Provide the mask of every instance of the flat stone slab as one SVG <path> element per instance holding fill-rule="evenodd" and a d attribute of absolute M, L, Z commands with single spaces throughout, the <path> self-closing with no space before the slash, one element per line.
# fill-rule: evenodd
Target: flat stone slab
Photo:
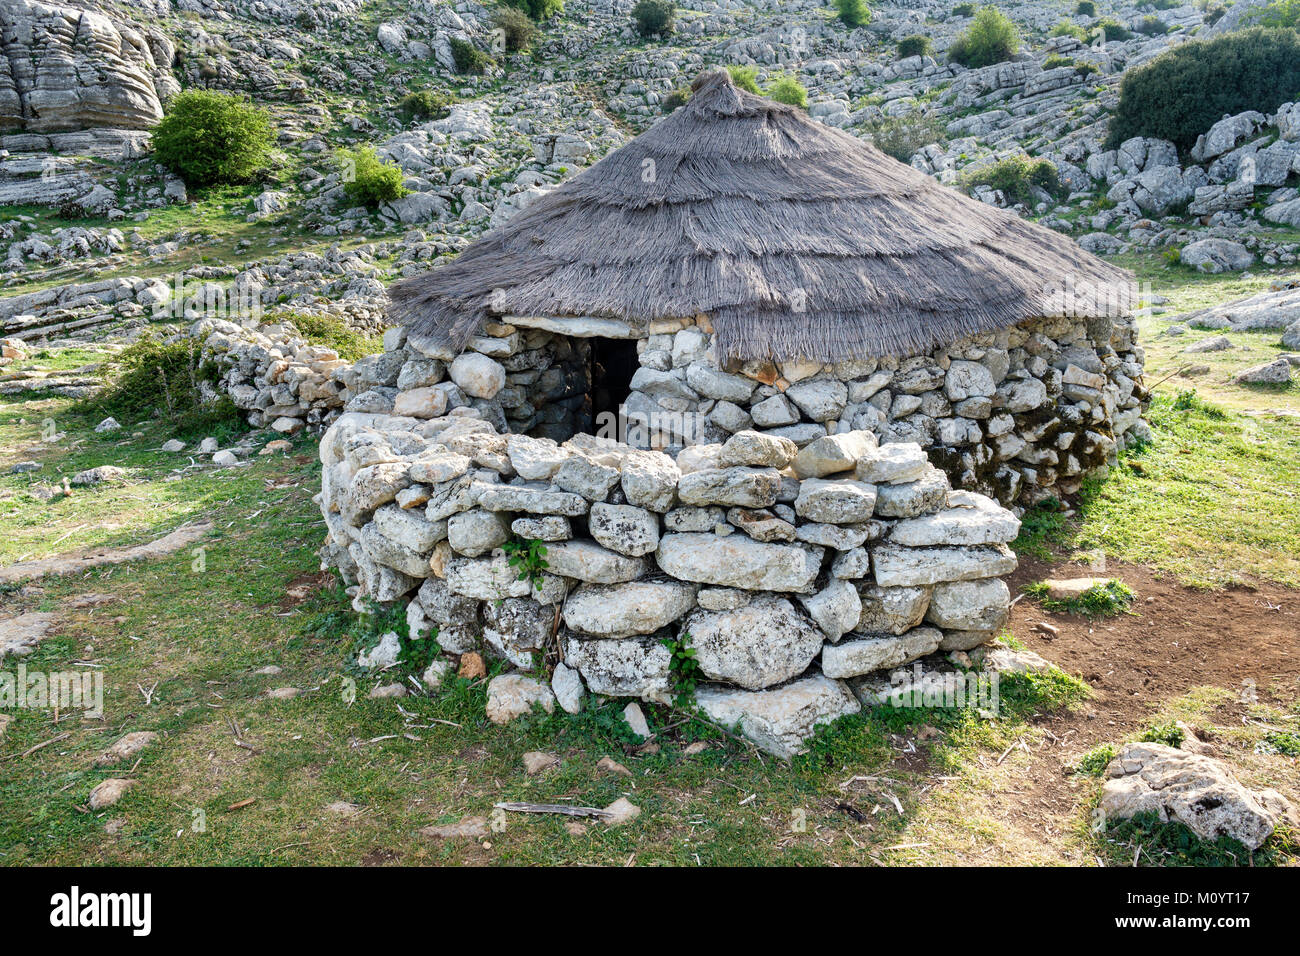
<path fill-rule="evenodd" d="M 943 639 L 942 631 L 931 627 L 918 627 L 901 635 L 873 635 L 824 646 L 821 659 L 823 673 L 828 677 L 847 678 L 861 675 L 907 663 L 936 651 Z"/>
<path fill-rule="evenodd" d="M 926 585 L 952 581 L 972 580 L 988 577 L 999 577 L 1013 572 L 1018 564 L 1013 552 L 1004 544 L 964 547 L 908 547 L 885 543 L 873 549 L 871 555 L 877 583 L 884 587 Z"/>
<path fill-rule="evenodd" d="M 985 496 L 968 492 L 954 491 L 949 494 L 949 507 L 936 513 L 900 520 L 890 532 L 890 542 L 911 546 L 982 544 L 1004 543 L 1014 540 L 1019 533 L 1020 523 L 1016 516 Z"/>
<path fill-rule="evenodd" d="M 806 751 L 805 741 L 812 736 L 817 726 L 830 723 L 840 717 L 859 712 L 862 706 L 843 684 L 822 675 L 813 675 L 770 690 L 752 691 L 708 686 L 698 689 L 696 696 L 699 707 L 713 721 L 727 727 L 739 725 L 741 732 L 759 748 L 779 758 L 787 759 Z"/>
<path fill-rule="evenodd" d="M 681 582 L 671 581 L 635 581 L 626 583 L 607 585 L 585 584 L 576 589 L 565 601 L 563 615 L 566 624 L 574 630 L 597 637 L 615 638 L 654 633 L 681 617 L 694 605 L 696 587 Z"/>
<path fill-rule="evenodd" d="M 754 541 L 741 533 L 724 537 L 705 533 L 664 534 L 655 555 L 660 568 L 668 574 L 681 580 L 740 589 L 803 592 L 811 587 L 818 573 L 823 551 L 819 548 L 806 549 L 793 545 Z"/>

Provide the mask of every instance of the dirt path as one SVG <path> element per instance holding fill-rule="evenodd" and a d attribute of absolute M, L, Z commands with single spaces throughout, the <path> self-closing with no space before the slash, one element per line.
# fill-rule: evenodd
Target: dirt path
<path fill-rule="evenodd" d="M 1002 793 L 1000 819 L 1029 844 L 1037 839 L 1059 851 L 1063 860 L 1083 863 L 1067 844 L 1094 786 L 1069 771 L 1078 755 L 1106 742 L 1117 743 L 1149 725 L 1162 705 L 1200 686 L 1220 687 L 1239 695 L 1254 690 L 1261 701 L 1295 697 L 1300 676 L 1300 591 L 1269 585 L 1211 591 L 1192 590 L 1139 566 L 1113 564 L 1104 574 L 1121 579 L 1137 592 L 1132 614 L 1093 620 L 1077 615 L 1047 613 L 1025 598 L 1013 608 L 1012 631 L 1027 647 L 1092 685 L 1095 697 L 1074 713 L 1044 717 L 1036 725 L 1046 732 L 1045 741 L 1023 760 L 1012 760 L 997 768 L 997 789 Z M 1022 559 L 1019 570 L 1008 580 L 1015 594 L 1026 584 L 1048 577 L 1093 576 L 1085 566 Z M 1218 723 L 1237 723 L 1246 710 L 1245 703 L 1229 702 L 1215 711 Z M 1040 620 L 1051 623 L 1059 632 L 1053 637 L 1032 629 Z"/>
<path fill-rule="evenodd" d="M 99 566 L 160 557 L 174 553 L 199 540 L 211 530 L 212 524 L 206 521 L 182 526 L 162 538 L 129 547 L 92 550 L 88 552 L 61 555 L 0 567 L 0 585 L 54 574 L 75 573 Z"/>

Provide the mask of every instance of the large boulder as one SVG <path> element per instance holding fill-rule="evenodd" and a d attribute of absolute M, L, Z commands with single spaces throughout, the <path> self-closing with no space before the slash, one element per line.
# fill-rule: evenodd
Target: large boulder
<path fill-rule="evenodd" d="M 1208 756 L 1192 753 L 1155 743 L 1129 743 L 1110 763 L 1098 806 L 1107 819 L 1127 819 L 1141 812 L 1154 812 L 1160 821 L 1178 820 L 1203 840 L 1212 841 L 1222 836 L 1232 837 L 1252 851 L 1260 847 L 1284 818 L 1293 815 L 1291 803 L 1272 789 L 1254 791 L 1242 786 L 1223 764 Z"/>
<path fill-rule="evenodd" d="M 1206 273 L 1220 273 L 1226 271 L 1239 271 L 1249 268 L 1254 261 L 1254 255 L 1244 245 L 1230 240 L 1215 238 L 1207 238 L 1190 243 L 1181 250 L 1180 261 L 1184 264 Z"/>

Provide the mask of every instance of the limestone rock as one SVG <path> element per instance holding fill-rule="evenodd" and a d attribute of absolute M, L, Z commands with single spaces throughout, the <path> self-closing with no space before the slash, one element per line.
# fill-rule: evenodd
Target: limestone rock
<path fill-rule="evenodd" d="M 592 537 L 600 544 L 621 554 L 637 557 L 653 552 L 657 548 L 659 540 L 659 520 L 655 513 L 634 506 L 597 503 L 592 505 L 588 526 Z"/>
<path fill-rule="evenodd" d="M 816 655 L 824 639 L 823 632 L 812 626 L 786 598 L 764 595 L 735 610 L 721 611 L 696 610 L 682 624 L 683 631 L 689 632 L 700 668 L 709 678 L 729 682 L 751 690 L 769 687 L 801 674 Z"/>
<path fill-rule="evenodd" d="M 961 581 L 1008 574 L 1015 570 L 1017 563 L 1014 553 L 1004 545 L 969 547 L 936 547 L 912 548 L 888 544 L 873 548 L 872 557 L 877 583 L 885 587 L 935 584 L 946 581 Z"/>
<path fill-rule="evenodd" d="M 1003 626 L 1008 618 L 1010 597 L 1009 588 L 1001 578 L 989 578 L 979 580 L 941 583 L 934 587 L 924 620 L 940 628 L 966 631 L 993 631 Z"/>
<path fill-rule="evenodd" d="M 619 639 L 585 639 L 569 634 L 561 640 L 565 663 L 578 671 L 591 693 L 613 696 L 633 696 L 648 700 L 667 700 L 671 697 L 670 653 L 661 641 L 665 633 L 648 636 Z"/>
<path fill-rule="evenodd" d="M 854 469 L 859 459 L 873 452 L 877 447 L 877 437 L 870 431 L 860 430 L 818 438 L 803 447 L 795 458 L 793 468 L 800 479 L 817 478 Z"/>
<path fill-rule="evenodd" d="M 937 650 L 944 636 L 939 630 L 929 627 L 919 627 L 900 635 L 873 635 L 824 646 L 821 658 L 822 671 L 829 677 L 846 678 L 860 675 L 910 662 Z"/>
<path fill-rule="evenodd" d="M 669 580 L 651 580 L 609 585 L 586 584 L 577 588 L 564 602 L 564 621 L 572 630 L 596 637 L 617 638 L 654 633 L 679 618 L 693 607 L 695 602 L 695 588 L 685 583 Z"/>
<path fill-rule="evenodd" d="M 1293 808 L 1286 799 L 1272 789 L 1253 791 L 1243 787 L 1222 763 L 1210 757 L 1154 743 L 1127 743 L 1108 767 L 1099 806 L 1108 819 L 1126 819 L 1145 810 L 1155 812 L 1161 821 L 1179 820 L 1203 840 L 1213 841 L 1221 836 L 1230 836 L 1252 850 L 1258 849 Z"/>
<path fill-rule="evenodd" d="M 745 736 L 766 752 L 784 760 L 806 751 L 804 743 L 814 732 L 818 725 L 828 724 L 841 717 L 859 712 L 862 706 L 843 684 L 822 675 L 813 675 L 771 690 L 753 691 L 707 686 L 697 690 L 697 704 L 711 720 L 724 726 L 738 725 Z"/>
<path fill-rule="evenodd" d="M 803 548 L 793 545 L 759 542 L 742 535 L 721 536 L 701 533 L 664 534 L 655 555 L 658 566 L 677 579 L 719 586 L 755 590 L 804 592 L 810 588 L 820 568 L 821 550 Z"/>
<path fill-rule="evenodd" d="M 504 674 L 494 678 L 488 683 L 486 713 L 490 721 L 496 724 L 505 724 L 532 711 L 535 704 L 548 713 L 554 712 L 555 698 L 549 686 L 529 677 L 516 674 Z"/>

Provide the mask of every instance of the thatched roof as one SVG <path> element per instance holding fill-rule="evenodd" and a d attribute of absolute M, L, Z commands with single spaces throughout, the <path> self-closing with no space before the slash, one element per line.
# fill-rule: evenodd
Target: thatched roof
<path fill-rule="evenodd" d="M 638 324 L 653 319 L 707 314 L 712 320 L 721 357 L 822 360 L 919 353 L 974 333 L 1004 328 L 1038 316 L 1105 311 L 1061 299 L 1061 286 L 1128 285 L 1128 274 L 1081 250 L 1071 239 L 965 196 L 844 132 L 811 120 L 802 110 L 738 90 L 723 69 L 697 77 L 691 102 L 466 248 L 455 261 L 395 284 L 389 294 L 395 319 L 442 345 L 460 350 L 490 316 L 611 317 Z"/>

